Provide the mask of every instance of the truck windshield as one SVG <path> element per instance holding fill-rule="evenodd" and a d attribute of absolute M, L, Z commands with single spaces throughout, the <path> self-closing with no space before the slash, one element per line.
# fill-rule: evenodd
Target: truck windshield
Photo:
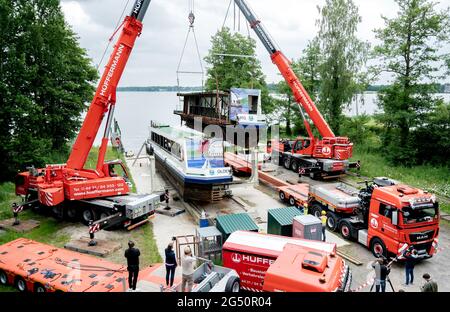
<path fill-rule="evenodd" d="M 406 224 L 411 224 L 430 221 L 433 220 L 438 213 L 438 209 L 437 205 L 433 205 L 435 206 L 427 207 L 423 207 L 417 208 L 405 207 L 403 210 L 403 223 Z"/>

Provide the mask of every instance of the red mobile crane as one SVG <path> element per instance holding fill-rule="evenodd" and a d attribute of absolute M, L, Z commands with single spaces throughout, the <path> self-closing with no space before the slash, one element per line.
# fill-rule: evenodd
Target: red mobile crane
<path fill-rule="evenodd" d="M 299 104 L 304 124 L 309 136 L 308 138 L 300 138 L 285 145 L 276 141 L 271 144 L 270 152 L 275 151 L 279 153 L 280 159 L 286 168 L 291 169 L 303 175 L 309 174 L 313 178 L 325 177 L 337 175 L 344 173 L 349 167 L 349 163 L 348 159 L 352 156 L 353 145 L 347 137 L 336 137 L 294 72 L 288 59 L 278 48 L 266 30 L 248 5 L 245 0 L 235 0 L 236 4 L 246 18 L 250 25 L 269 53 L 273 62 L 277 67 L 291 89 L 293 93 L 295 100 Z M 316 127 L 322 137 L 322 140 L 314 137 L 311 127 L 302 110 L 304 109 Z"/>
<path fill-rule="evenodd" d="M 144 219 L 154 212 L 154 207 L 160 196 L 150 195 L 130 195 L 128 173 L 121 161 L 104 162 L 116 101 L 116 89 L 136 40 L 140 36 L 143 26 L 142 22 L 151 0 L 136 0 L 132 9 L 131 14 L 124 19 L 120 36 L 114 48 L 101 79 L 96 92 L 68 160 L 67 164 L 57 165 L 48 165 L 42 169 L 29 168 L 27 172 L 19 173 L 16 179 L 16 194 L 26 197 L 25 207 L 30 206 L 36 209 L 47 207 L 52 207 L 54 212 L 60 217 L 66 216 L 70 219 L 74 219 L 80 216 L 84 223 L 110 217 L 112 224 L 122 223 L 126 226 Z M 107 121 L 99 153 L 95 170 L 85 169 L 86 161 L 102 122 L 106 113 L 108 113 Z M 121 171 L 122 176 L 116 175 Z"/>

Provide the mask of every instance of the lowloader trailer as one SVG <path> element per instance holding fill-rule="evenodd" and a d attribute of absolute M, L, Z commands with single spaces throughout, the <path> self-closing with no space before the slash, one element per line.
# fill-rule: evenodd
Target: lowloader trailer
<path fill-rule="evenodd" d="M 126 292 L 128 274 L 126 266 L 112 263 L 98 258 L 40 243 L 25 238 L 21 238 L 0 246 L 0 285 L 12 285 L 20 292 Z"/>
<path fill-rule="evenodd" d="M 419 257 L 423 259 L 432 257 L 437 251 L 439 228 L 439 205 L 434 195 L 422 190 L 398 183 L 388 178 L 375 178 L 373 183 L 365 182 L 365 187 L 360 190 L 341 183 L 323 184 L 312 186 L 306 184 L 278 187 L 279 196 L 282 201 L 288 201 L 292 206 L 301 207 L 307 207 L 310 214 L 320 218 L 323 210 L 327 214 L 327 228 L 332 231 L 338 231 L 345 239 L 356 241 L 369 248 L 375 256 L 388 256 L 388 254 L 398 255 L 399 250 L 406 244 L 418 250 Z"/>

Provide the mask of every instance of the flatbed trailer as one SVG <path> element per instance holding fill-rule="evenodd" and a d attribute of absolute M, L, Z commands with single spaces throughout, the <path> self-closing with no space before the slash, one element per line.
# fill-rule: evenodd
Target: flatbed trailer
<path fill-rule="evenodd" d="M 21 238 L 0 246 L 0 285 L 12 285 L 22 292 L 126 292 L 128 274 L 126 266 L 112 263 L 102 259 L 59 248 L 23 238 Z"/>

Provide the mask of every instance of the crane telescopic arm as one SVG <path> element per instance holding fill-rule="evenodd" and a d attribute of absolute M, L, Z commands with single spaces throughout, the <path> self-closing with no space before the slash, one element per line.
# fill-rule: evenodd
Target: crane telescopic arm
<path fill-rule="evenodd" d="M 297 103 L 304 109 L 313 122 L 322 137 L 335 137 L 333 132 L 321 114 L 291 67 L 291 63 L 283 53 L 279 50 L 270 36 L 261 23 L 261 21 L 257 19 L 254 13 L 248 5 L 245 0 L 235 0 L 236 5 L 237 5 L 262 43 L 269 53 L 273 62 L 277 67 L 292 91 Z M 312 136 L 312 134 L 309 123 L 305 120 L 305 125 L 310 136 Z"/>
<path fill-rule="evenodd" d="M 122 24 L 123 25 L 121 34 L 116 44 L 105 69 L 80 131 L 73 147 L 67 163 L 68 168 L 76 170 L 82 170 L 85 164 L 104 117 L 107 112 L 109 113 L 104 135 L 97 162 L 97 175 L 104 176 L 101 171 L 104 161 L 111 123 L 113 119 L 114 108 L 116 100 L 116 89 L 134 45 L 137 38 L 141 33 L 143 27 L 142 22 L 146 13 L 151 0 L 136 0 L 129 16 L 126 16 Z"/>

